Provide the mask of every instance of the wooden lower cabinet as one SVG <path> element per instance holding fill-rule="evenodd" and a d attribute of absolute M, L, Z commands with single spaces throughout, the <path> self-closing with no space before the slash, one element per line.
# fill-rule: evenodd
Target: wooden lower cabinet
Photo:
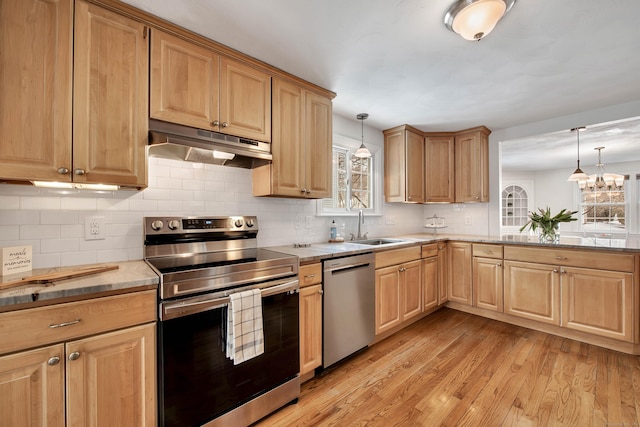
<path fill-rule="evenodd" d="M 34 350 L 21 352 L 0 357 L 0 427 L 61 427 L 65 425 L 65 418 L 64 397 L 65 393 L 64 372 L 65 359 L 63 344 L 58 344 Z"/>
<path fill-rule="evenodd" d="M 0 427 L 39 426 L 94 426 L 101 425 L 124 426 L 156 426 L 156 403 L 155 324 L 147 324 L 87 338 L 0 357 L 0 414 Z"/>
<path fill-rule="evenodd" d="M 300 305 L 299 312 L 300 348 L 300 376 L 311 372 L 322 364 L 323 349 L 322 334 L 323 328 L 322 320 L 323 310 L 322 267 L 321 263 L 313 263 L 300 266 L 298 276 L 300 285 L 299 296 Z"/>
<path fill-rule="evenodd" d="M 423 305 L 423 310 L 429 310 L 438 306 L 439 302 L 438 289 L 439 285 L 438 256 L 434 257 L 424 258 L 422 261 Z"/>
<path fill-rule="evenodd" d="M 73 427 L 98 426 L 133 426 L 150 427 L 156 425 L 156 314 L 157 306 L 155 289 L 0 313 L 0 355 L 0 387 L 0 427 L 65 426 Z"/>
<path fill-rule="evenodd" d="M 580 268 L 563 267 L 560 271 L 561 281 L 562 307 L 562 326 L 566 328 L 586 332 L 596 335 L 633 342 L 633 290 L 633 275 L 628 273 Z"/>
<path fill-rule="evenodd" d="M 321 365 L 322 361 L 322 284 L 300 288 L 300 301 L 300 375 L 310 372 Z"/>
<path fill-rule="evenodd" d="M 503 273 L 502 260 L 498 259 L 489 258 L 473 257 L 473 306 L 499 312 L 503 312 Z"/>
<path fill-rule="evenodd" d="M 376 335 L 389 330 L 418 315 L 423 312 L 422 297 L 422 283 L 421 260 L 415 260 L 402 264 L 376 269 L 375 276 L 376 310 Z"/>
<path fill-rule="evenodd" d="M 471 243 L 461 242 L 448 242 L 448 255 L 449 261 L 448 270 L 449 274 L 448 281 L 448 300 L 467 305 L 472 305 L 472 247 Z"/>
<path fill-rule="evenodd" d="M 67 426 L 89 426 L 106 425 L 121 426 L 129 425 L 153 427 L 156 423 L 156 403 L 155 324 L 148 324 L 67 343 L 65 347 L 66 362 Z"/>
<path fill-rule="evenodd" d="M 504 313 L 516 316 L 554 325 L 560 325 L 560 294 L 559 271 L 558 267 L 541 264 L 510 261 L 504 261 Z"/>

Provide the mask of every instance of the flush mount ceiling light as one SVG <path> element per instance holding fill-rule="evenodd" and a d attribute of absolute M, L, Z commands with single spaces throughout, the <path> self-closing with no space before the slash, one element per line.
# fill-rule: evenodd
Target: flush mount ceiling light
<path fill-rule="evenodd" d="M 446 13 L 444 19 L 444 23 L 447 28 L 461 35 L 464 39 L 474 41 L 479 41 L 491 32 L 502 17 L 508 13 L 516 0 L 457 0 L 450 7 Z"/>
<path fill-rule="evenodd" d="M 583 181 L 587 181 L 589 177 L 581 170 L 580 165 L 580 147 L 579 132 L 585 129 L 585 127 L 578 127 L 570 130 L 573 132 L 575 131 L 577 136 L 577 168 L 567 180 L 568 181 L 576 181 L 580 182 Z"/>
<path fill-rule="evenodd" d="M 355 157 L 362 158 L 367 158 L 372 156 L 371 152 L 367 149 L 364 143 L 364 120 L 368 119 L 368 114 L 366 113 L 361 113 L 356 116 L 358 120 L 361 120 L 362 126 L 362 141 L 360 146 L 354 154 Z"/>

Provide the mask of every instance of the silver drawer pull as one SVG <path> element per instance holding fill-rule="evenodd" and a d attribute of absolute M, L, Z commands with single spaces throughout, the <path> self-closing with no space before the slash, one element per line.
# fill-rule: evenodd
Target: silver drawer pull
<path fill-rule="evenodd" d="M 75 352 L 70 353 L 68 357 L 69 360 L 76 360 L 80 358 L 80 353 L 77 351 L 73 351 Z"/>
<path fill-rule="evenodd" d="M 49 325 L 49 328 L 57 328 L 69 326 L 79 323 L 82 320 L 80 319 L 76 319 L 74 320 L 57 324 L 53 324 Z"/>
<path fill-rule="evenodd" d="M 493 254 L 493 251 L 489 250 L 485 250 L 484 253 L 487 254 Z"/>
<path fill-rule="evenodd" d="M 566 260 L 569 258 L 562 256 L 554 256 L 554 259 L 559 260 Z"/>
<path fill-rule="evenodd" d="M 49 358 L 47 362 L 47 363 L 49 366 L 53 366 L 57 365 L 60 361 L 60 357 L 56 356 L 52 356 L 54 357 Z"/>
<path fill-rule="evenodd" d="M 315 277 L 315 274 L 309 274 L 311 275 L 306 275 L 304 276 L 306 280 L 307 279 L 311 279 Z"/>

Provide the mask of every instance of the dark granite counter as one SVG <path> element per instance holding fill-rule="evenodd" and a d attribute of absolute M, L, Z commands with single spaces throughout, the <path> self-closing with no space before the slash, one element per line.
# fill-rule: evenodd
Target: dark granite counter
<path fill-rule="evenodd" d="M 145 262 L 141 260 L 115 263 L 107 263 L 118 265 L 119 269 L 73 279 L 55 281 L 45 284 L 24 285 L 0 291 L 0 311 L 6 311 L 30 306 L 54 303 L 67 299 L 76 299 L 89 298 L 107 293 L 123 293 L 135 290 L 158 286 L 159 278 Z M 38 275 L 66 269 L 70 267 L 63 267 L 59 268 L 38 269 L 22 276 Z M 21 277 L 10 276 L 0 277 L 0 283 L 11 281 Z"/>
<path fill-rule="evenodd" d="M 330 258 L 346 256 L 354 254 L 379 251 L 443 241 L 464 241 L 474 243 L 489 243 L 494 244 L 571 249 L 586 249 L 629 252 L 640 252 L 640 239 L 636 238 L 620 239 L 601 237 L 561 236 L 559 244 L 547 244 L 539 243 L 537 236 L 521 235 L 507 235 L 501 236 L 477 235 L 436 234 L 425 233 L 395 236 L 388 236 L 388 238 L 403 240 L 401 242 L 378 245 L 364 245 L 353 242 L 329 243 L 317 243 L 304 247 L 284 246 L 268 247 L 272 250 L 298 256 L 301 263 L 317 262 Z"/>

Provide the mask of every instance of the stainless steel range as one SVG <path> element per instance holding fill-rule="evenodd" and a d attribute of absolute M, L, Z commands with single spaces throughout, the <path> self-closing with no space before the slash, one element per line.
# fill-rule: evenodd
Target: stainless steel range
<path fill-rule="evenodd" d="M 298 283 L 298 257 L 257 247 L 258 222 L 255 216 L 227 217 L 145 217 L 145 259 L 159 276 L 158 371 L 159 426 L 196 426 L 249 425 L 278 408 L 298 398 L 300 390 L 299 378 Z M 238 364 L 226 357 L 227 307 L 232 294 L 260 288 L 264 339 L 264 353 Z"/>

